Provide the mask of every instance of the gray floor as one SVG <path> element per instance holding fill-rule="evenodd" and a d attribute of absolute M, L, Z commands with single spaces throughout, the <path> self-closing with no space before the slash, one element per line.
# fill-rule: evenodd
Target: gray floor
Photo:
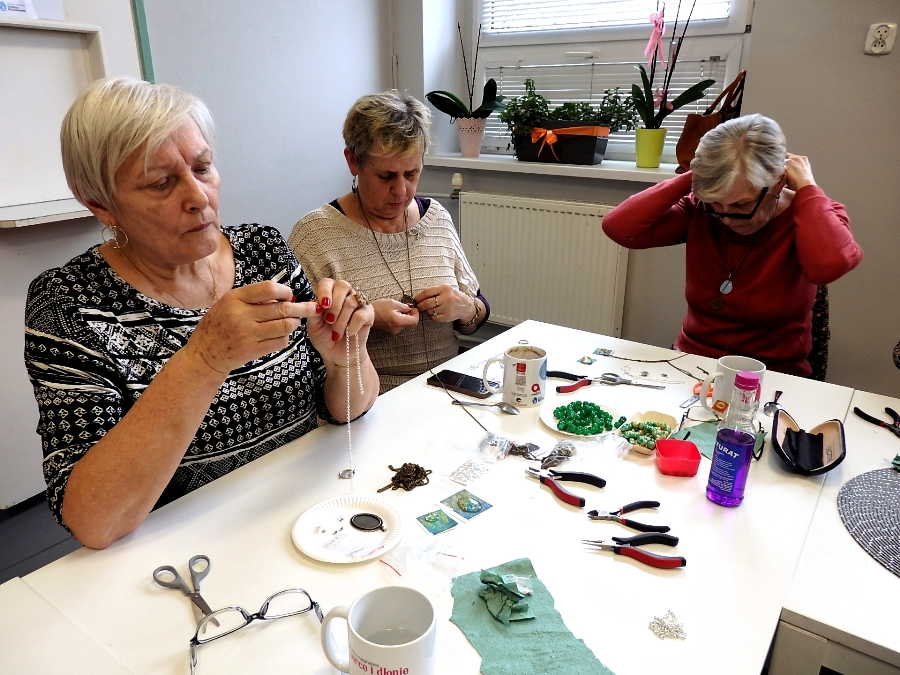
<path fill-rule="evenodd" d="M 0 584 L 16 577 L 21 577 L 81 547 L 79 543 L 61 526 L 54 519 L 43 495 L 39 495 L 13 507 L 0 511 Z"/>

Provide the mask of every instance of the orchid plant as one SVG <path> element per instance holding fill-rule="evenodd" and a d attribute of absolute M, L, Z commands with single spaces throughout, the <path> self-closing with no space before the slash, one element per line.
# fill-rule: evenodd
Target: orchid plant
<path fill-rule="evenodd" d="M 673 32 L 668 63 L 666 61 L 663 45 L 665 31 L 664 6 L 655 14 L 651 15 L 649 19 L 653 27 L 644 55 L 648 57 L 647 67 L 650 71 L 648 76 L 647 69 L 642 65 L 637 66 L 641 73 L 642 87 L 632 84 L 632 99 L 646 129 L 659 129 L 667 116 L 676 110 L 703 97 L 706 89 L 716 82 L 711 79 L 702 80 L 677 96 L 673 100 L 669 100 L 671 80 L 696 1 L 694 3 L 682 29 L 680 37 L 674 38 L 677 34 L 681 0 L 679 0 Z M 662 85 L 654 87 L 658 66 L 664 69 Z"/>

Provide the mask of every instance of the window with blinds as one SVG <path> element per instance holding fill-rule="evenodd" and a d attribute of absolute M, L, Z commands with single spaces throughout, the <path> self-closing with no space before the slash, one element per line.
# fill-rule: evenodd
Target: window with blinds
<path fill-rule="evenodd" d="M 482 24 L 485 34 L 561 30 L 571 30 L 647 24 L 649 15 L 658 12 L 661 6 L 665 6 L 667 20 L 673 23 L 679 10 L 679 21 L 685 20 L 693 6 L 692 22 L 720 19 L 726 19 L 730 16 L 731 0 L 697 0 L 696 5 L 690 0 L 666 3 L 652 0 L 482 0 Z"/>
<path fill-rule="evenodd" d="M 666 3 L 655 0 L 475 0 L 483 37 L 477 77 L 481 83 L 493 77 L 505 99 L 525 94 L 525 79 L 534 79 L 537 92 L 549 100 L 551 109 L 570 101 L 598 104 L 606 89 L 620 88 L 621 96 L 630 96 L 632 84 L 641 84 L 637 66 L 648 62 L 643 52 L 651 33 L 650 15 L 665 7 L 665 46 L 675 37 L 680 37 L 685 20 L 690 13 L 690 31 L 684 41 L 670 85 L 670 100 L 704 78 L 716 81 L 703 98 L 670 114 L 662 124 L 668 131 L 663 161 L 673 161 L 675 148 L 688 113 L 704 111 L 740 69 L 743 36 L 748 20 L 748 0 L 684 0 Z M 482 150 L 487 153 L 509 153 L 510 135 L 496 113 L 488 118 Z M 606 155 L 608 159 L 634 159 L 634 131 L 611 134 Z M 654 89 L 662 84 L 664 68 L 658 67 Z M 676 15 L 678 19 L 678 31 L 673 37 Z"/>

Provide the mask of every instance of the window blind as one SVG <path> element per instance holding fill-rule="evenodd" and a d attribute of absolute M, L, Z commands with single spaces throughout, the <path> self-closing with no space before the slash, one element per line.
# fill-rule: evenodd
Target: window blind
<path fill-rule="evenodd" d="M 531 77 L 535 82 L 536 92 L 549 99 L 551 110 L 565 102 L 571 101 L 598 104 L 606 89 L 620 87 L 620 95 L 630 96 L 632 83 L 640 83 L 640 76 L 636 66 L 643 62 L 596 62 L 574 64 L 488 65 L 485 69 L 485 80 L 492 77 L 498 82 L 498 91 L 506 97 L 520 96 L 525 93 L 525 80 Z M 716 57 L 704 59 L 692 59 L 680 57 L 670 83 L 670 100 L 702 79 L 713 79 L 716 83 L 709 88 L 703 98 L 672 113 L 664 119 L 663 127 L 669 129 L 665 147 L 672 154 L 687 116 L 691 112 L 703 112 L 723 89 L 727 60 Z M 505 151 L 510 139 L 506 125 L 499 120 L 499 114 L 488 116 L 483 146 L 485 150 Z M 633 152 L 634 131 L 611 134 L 608 154 L 615 154 L 617 149 Z M 656 74 L 656 85 L 662 85 L 664 75 L 661 71 Z"/>
<path fill-rule="evenodd" d="M 675 22 L 677 12 L 679 22 L 686 20 L 693 4 L 692 0 L 664 3 L 657 0 L 482 0 L 482 26 L 485 34 L 584 29 L 647 24 L 649 16 L 665 5 L 667 27 Z M 691 19 L 692 23 L 698 21 L 729 18 L 731 8 L 731 0 L 697 0 Z"/>

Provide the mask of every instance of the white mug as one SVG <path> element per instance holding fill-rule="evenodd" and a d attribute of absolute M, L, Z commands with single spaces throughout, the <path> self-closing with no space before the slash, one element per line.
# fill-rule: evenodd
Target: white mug
<path fill-rule="evenodd" d="M 717 362 L 717 372 L 710 374 L 703 382 L 700 389 L 700 402 L 703 407 L 718 414 L 723 414 L 729 405 L 734 387 L 735 374 L 743 371 L 758 374 L 760 386 L 755 397 L 759 401 L 763 377 L 766 370 L 765 364 L 750 357 L 729 355 L 720 357 Z M 712 406 L 707 400 L 706 392 L 713 382 Z"/>
<path fill-rule="evenodd" d="M 516 345 L 506 350 L 503 355 L 489 358 L 484 366 L 483 379 L 485 388 L 492 393 L 502 393 L 504 401 L 518 407 L 531 407 L 541 405 L 545 397 L 547 368 L 547 355 L 545 350 L 531 345 Z M 495 362 L 502 362 L 504 371 L 501 387 L 496 389 L 487 378 L 488 367 Z"/>
<path fill-rule="evenodd" d="M 349 606 L 338 606 L 328 612 L 321 626 L 321 643 L 326 656 L 332 665 L 343 673 L 354 675 L 433 675 L 435 662 L 435 610 L 428 598 L 418 591 L 404 586 L 389 586 L 373 590 L 359 597 Z M 339 655 L 330 632 L 330 622 L 339 618 L 347 620 L 348 629 L 349 655 Z"/>

